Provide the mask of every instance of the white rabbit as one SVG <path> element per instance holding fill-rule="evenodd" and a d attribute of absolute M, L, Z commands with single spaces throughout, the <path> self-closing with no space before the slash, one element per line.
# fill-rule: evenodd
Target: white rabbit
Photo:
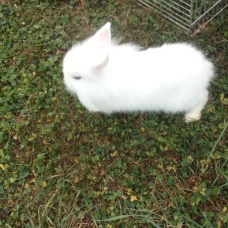
<path fill-rule="evenodd" d="M 63 66 L 64 82 L 67 89 L 77 95 L 80 101 L 89 111 L 93 112 L 97 111 L 109 114 L 114 112 L 159 111 L 172 113 L 185 112 L 185 121 L 188 122 L 199 120 L 201 116 L 201 112 L 208 100 L 208 92 L 207 88 L 214 75 L 214 67 L 212 63 L 206 59 L 202 52 L 189 44 L 183 43 L 169 44 L 165 44 L 160 47 L 152 48 L 145 50 L 140 50 L 140 47 L 130 43 L 119 45 L 111 40 L 110 22 L 108 22 L 91 37 L 83 42 L 74 45 L 66 54 L 63 61 Z"/>

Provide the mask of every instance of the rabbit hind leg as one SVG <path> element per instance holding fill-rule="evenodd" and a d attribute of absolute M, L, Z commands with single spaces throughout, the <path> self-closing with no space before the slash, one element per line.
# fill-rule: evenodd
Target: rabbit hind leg
<path fill-rule="evenodd" d="M 201 98 L 197 106 L 187 112 L 186 111 L 185 118 L 185 122 L 187 123 L 196 121 L 200 120 L 201 116 L 201 112 L 205 105 L 206 105 L 208 98 L 208 91 L 206 90 L 201 94 Z"/>

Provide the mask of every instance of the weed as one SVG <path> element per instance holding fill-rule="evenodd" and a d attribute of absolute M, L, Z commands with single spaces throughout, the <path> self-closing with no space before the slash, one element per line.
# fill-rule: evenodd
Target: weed
<path fill-rule="evenodd" d="M 1 85 L 0 100 L 0 227 L 218 227 L 225 227 L 228 222 L 228 160 L 227 113 L 228 85 L 227 76 L 228 50 L 227 46 L 228 36 L 228 26 L 217 18 L 210 26 L 208 30 L 192 37 L 163 20 L 156 12 L 139 8 L 133 0 L 117 1 L 81 1 L 75 0 L 67 1 L 35 0 L 29 1 L 9 0 L 0 2 L 0 27 L 1 31 L 0 52 Z M 217 76 L 210 87 L 211 97 L 203 113 L 203 119 L 196 123 L 184 124 L 182 115 L 158 114 L 115 114 L 110 116 L 88 113 L 74 97 L 66 93 L 62 80 L 62 72 L 61 65 L 64 54 L 74 42 L 84 39 L 107 21 L 112 21 L 112 32 L 124 42 L 133 41 L 145 47 L 159 45 L 165 42 L 192 42 L 204 51 L 214 62 L 217 69 Z"/>

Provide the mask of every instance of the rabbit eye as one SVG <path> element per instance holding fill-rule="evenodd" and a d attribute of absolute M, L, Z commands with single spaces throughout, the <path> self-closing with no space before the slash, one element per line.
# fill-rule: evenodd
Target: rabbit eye
<path fill-rule="evenodd" d="M 79 76 L 73 76 L 74 79 L 79 80 L 82 78 Z"/>

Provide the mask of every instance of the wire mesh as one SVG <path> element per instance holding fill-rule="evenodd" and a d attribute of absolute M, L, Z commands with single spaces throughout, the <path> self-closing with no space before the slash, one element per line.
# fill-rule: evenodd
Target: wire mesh
<path fill-rule="evenodd" d="M 198 27 L 208 24 L 214 17 L 221 13 L 224 9 L 228 7 L 228 1 L 226 0 L 169 0 L 137 0 L 138 4 L 144 7 L 154 8 L 158 9 L 163 16 L 175 24 L 189 32 L 191 32 Z"/>

